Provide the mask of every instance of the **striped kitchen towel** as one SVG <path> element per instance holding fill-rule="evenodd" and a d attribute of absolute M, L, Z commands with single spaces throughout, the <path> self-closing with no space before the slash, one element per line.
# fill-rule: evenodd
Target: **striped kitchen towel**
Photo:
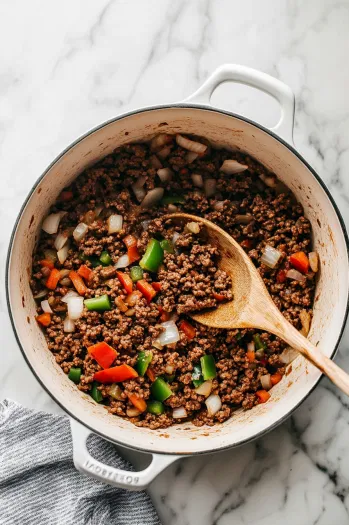
<path fill-rule="evenodd" d="M 0 525 L 110 525 L 160 525 L 159 519 L 148 495 L 144 492 L 131 492 L 114 488 L 80 474 L 75 468 L 72 459 L 72 445 L 69 421 L 66 417 L 38 412 L 26 408 L 10 400 L 5 400 L 0 405 Z M 125 469 L 132 469 L 128 463 L 118 455 L 115 446 L 94 436 L 90 436 L 89 449 L 94 457 L 109 464 Z"/>

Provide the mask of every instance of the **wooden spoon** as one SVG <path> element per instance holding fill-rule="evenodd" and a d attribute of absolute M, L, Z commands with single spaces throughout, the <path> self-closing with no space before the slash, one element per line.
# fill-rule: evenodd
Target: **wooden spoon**
<path fill-rule="evenodd" d="M 218 247 L 221 256 L 219 267 L 230 275 L 232 279 L 233 300 L 219 305 L 215 309 L 193 314 L 192 318 L 201 323 L 210 327 L 227 329 L 256 328 L 273 333 L 299 352 L 323 373 L 339 388 L 349 396 L 349 376 L 330 359 L 324 355 L 306 338 L 285 319 L 274 303 L 259 273 L 250 259 L 238 243 L 222 229 L 210 221 L 200 217 L 183 213 L 175 213 L 165 217 L 187 222 L 192 221 L 205 225 L 210 244 Z"/>

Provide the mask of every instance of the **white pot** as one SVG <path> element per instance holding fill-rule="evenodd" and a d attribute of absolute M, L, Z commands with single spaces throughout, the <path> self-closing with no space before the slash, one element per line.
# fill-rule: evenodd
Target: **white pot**
<path fill-rule="evenodd" d="M 7 289 L 9 310 L 15 334 L 24 356 L 36 377 L 53 398 L 71 417 L 75 464 L 78 469 L 111 484 L 136 490 L 144 488 L 166 466 L 182 456 L 210 452 L 240 445 L 256 438 L 282 422 L 303 401 L 316 385 L 321 376 L 320 372 L 299 356 L 292 365 L 292 372 L 273 389 L 272 400 L 249 411 L 239 411 L 222 425 L 199 428 L 187 423 L 156 431 L 137 427 L 125 420 L 109 414 L 89 396 L 80 392 L 59 367 L 47 347 L 44 335 L 34 320 L 35 304 L 29 285 L 32 252 L 40 232 L 41 222 L 63 188 L 67 186 L 86 168 L 125 143 L 147 139 L 160 132 L 197 134 L 228 147 L 240 149 L 255 158 L 278 176 L 294 193 L 303 206 L 313 228 L 314 248 L 320 255 L 321 270 L 317 286 L 313 321 L 309 337 L 325 355 L 333 357 L 346 322 L 348 302 L 348 241 L 342 219 L 327 189 L 317 175 L 292 146 L 292 135 L 294 112 L 294 97 L 290 89 L 279 81 L 265 74 L 241 66 L 225 65 L 216 70 L 200 89 L 183 103 L 166 106 L 152 107 L 122 115 L 94 129 L 67 148 L 49 167 L 36 183 L 25 202 L 17 220 L 10 243 L 7 267 Z M 282 111 L 281 121 L 273 130 L 268 130 L 240 116 L 213 108 L 209 105 L 211 93 L 221 83 L 228 80 L 249 85 L 269 93 L 279 101 Z M 147 469 L 138 473 L 123 472 L 102 464 L 89 456 L 86 447 L 86 439 L 91 431 L 117 444 L 152 453 L 153 461 Z"/>

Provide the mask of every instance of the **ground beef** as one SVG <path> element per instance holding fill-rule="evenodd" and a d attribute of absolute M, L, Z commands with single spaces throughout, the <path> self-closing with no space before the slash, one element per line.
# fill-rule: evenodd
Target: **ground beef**
<path fill-rule="evenodd" d="M 204 231 L 162 217 L 166 214 L 178 210 L 207 218 L 225 229 L 243 247 L 258 269 L 276 305 L 290 322 L 304 333 L 301 317 L 311 317 L 315 283 L 314 274 L 309 271 L 303 281 L 287 279 L 286 272 L 291 268 L 289 256 L 300 251 L 311 252 L 311 226 L 292 193 L 259 163 L 243 153 L 208 147 L 205 155 L 194 157 L 177 144 L 173 136 L 166 136 L 149 144 L 130 144 L 118 149 L 84 172 L 63 192 L 49 213 L 65 211 L 59 226 L 59 232 L 68 234 L 69 253 L 63 265 L 56 261 L 55 236 L 43 232 L 33 256 L 31 283 L 34 296 L 38 298 L 38 315 L 43 313 L 40 302 L 47 299 L 52 310 L 48 326 L 44 328 L 49 350 L 53 353 L 57 362 L 67 375 L 72 368 L 81 368 L 81 375 L 76 387 L 85 392 L 89 392 L 113 414 L 127 418 L 135 424 L 153 429 L 164 428 L 179 422 L 172 417 L 173 409 L 184 407 L 188 419 L 198 426 L 218 424 L 226 420 L 239 408 L 250 409 L 260 401 L 256 392 L 262 390 L 260 377 L 271 373 L 275 384 L 286 371 L 279 357 L 286 345 L 273 335 L 255 330 L 217 330 L 200 325 L 189 317 L 192 312 L 217 306 L 219 302 L 233 300 L 230 277 L 219 268 L 219 252 L 208 243 Z M 119 278 L 115 265 L 126 250 L 124 239 L 128 234 L 136 237 L 138 254 L 143 255 L 151 238 L 171 242 L 173 250 L 165 251 L 163 262 L 156 274 L 144 270 L 143 279 L 157 287 L 157 294 L 150 302 L 139 292 L 135 304 L 127 304 L 130 299 Z M 146 374 L 120 383 L 117 398 L 110 396 L 110 385 L 95 382 L 94 375 L 103 369 L 87 350 L 103 340 L 118 352 L 111 366 L 127 365 L 135 369 L 140 352 L 152 352 L 152 360 Z M 91 275 L 85 281 L 85 298 L 108 295 L 112 309 L 100 312 L 85 308 L 72 333 L 64 332 L 63 325 L 68 306 L 61 299 L 74 287 L 68 272 L 79 269 L 82 264 L 91 269 Z M 194 370 L 204 356 L 212 354 L 217 373 L 211 384 L 211 393 L 220 396 L 222 408 L 211 417 L 208 413 L 204 396 L 197 393 L 193 382 Z M 167 381 L 173 393 L 163 403 L 163 413 L 158 415 L 136 409 L 131 399 L 135 397 L 148 403 L 152 398 L 152 384 L 159 376 Z M 135 182 L 141 196 L 155 188 L 164 187 L 166 200 L 155 203 L 150 209 L 140 206 L 134 191 Z M 162 323 L 173 320 L 179 328 L 180 340 L 176 343 L 162 347 L 156 342 L 163 331 Z M 260 262 L 266 244 L 282 252 L 275 270 Z M 249 168 L 241 172 L 227 175 L 221 169 L 224 160 L 235 160 Z M 61 279 L 53 291 L 44 287 L 51 272 L 52 260 L 61 273 Z M 122 231 L 108 234 L 108 217 L 113 214 L 123 215 Z M 82 222 L 88 225 L 88 231 L 79 243 L 75 242 L 72 233 L 77 224 Z M 98 259 L 106 251 L 111 259 L 104 267 Z M 204 188 L 214 185 L 213 196 L 207 197 Z M 131 266 L 139 265 L 138 261 L 120 271 L 129 276 Z M 157 174 L 160 167 L 167 168 L 165 179 Z M 96 398 L 96 388 L 101 398 Z"/>

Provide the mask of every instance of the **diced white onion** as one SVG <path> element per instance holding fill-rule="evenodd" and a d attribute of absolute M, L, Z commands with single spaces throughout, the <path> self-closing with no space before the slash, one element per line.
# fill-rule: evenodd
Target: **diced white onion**
<path fill-rule="evenodd" d="M 222 211 L 224 207 L 224 201 L 215 201 L 213 205 L 213 207 L 215 210 L 216 211 Z"/>
<path fill-rule="evenodd" d="M 118 384 L 114 383 L 109 388 L 108 392 L 110 396 L 117 400 L 121 401 L 125 400 L 124 399 L 122 394 L 123 392 L 121 388 Z"/>
<path fill-rule="evenodd" d="M 108 231 L 109 234 L 116 233 L 121 231 L 123 226 L 123 215 L 113 214 L 107 219 Z"/>
<path fill-rule="evenodd" d="M 173 411 L 172 415 L 174 419 L 179 419 L 188 417 L 187 416 L 187 412 L 185 408 L 183 407 L 176 407 L 178 408 L 174 408 Z"/>
<path fill-rule="evenodd" d="M 191 176 L 194 186 L 199 187 L 197 188 L 202 188 L 204 184 L 202 175 L 194 173 Z"/>
<path fill-rule="evenodd" d="M 63 327 L 64 332 L 69 333 L 70 333 L 74 332 L 75 328 L 75 322 L 67 316 L 64 320 Z"/>
<path fill-rule="evenodd" d="M 152 346 L 159 350 L 162 350 L 163 348 L 163 347 L 160 343 L 158 339 L 157 339 L 152 342 Z"/>
<path fill-rule="evenodd" d="M 268 245 L 266 245 L 263 252 L 261 259 L 261 262 L 270 268 L 275 268 L 279 260 L 282 255 L 282 253 L 273 247 Z"/>
<path fill-rule="evenodd" d="M 68 237 L 67 233 L 66 232 L 64 233 L 59 233 L 56 237 L 54 244 L 54 246 L 58 252 L 64 246 L 67 241 Z"/>
<path fill-rule="evenodd" d="M 135 195 L 138 202 L 141 202 L 144 198 L 146 194 L 146 190 L 142 187 L 137 187 L 136 185 L 132 185 L 132 189 Z"/>
<path fill-rule="evenodd" d="M 80 297 L 70 297 L 67 302 L 68 310 L 68 317 L 73 320 L 76 320 L 80 318 L 83 312 L 84 304 L 84 300 L 83 298 L 79 296 Z"/>
<path fill-rule="evenodd" d="M 253 352 L 255 351 L 255 345 L 254 341 L 252 341 L 248 343 L 247 348 L 248 351 Z"/>
<path fill-rule="evenodd" d="M 128 408 L 126 409 L 126 413 L 128 417 L 136 417 L 140 415 L 141 413 L 138 409 L 134 407 L 135 408 L 131 407 L 133 408 Z"/>
<path fill-rule="evenodd" d="M 101 213 L 103 209 L 103 206 L 97 206 L 95 209 L 95 216 L 98 217 L 99 217 L 99 216 Z"/>
<path fill-rule="evenodd" d="M 41 302 L 41 306 L 42 310 L 46 313 L 53 313 L 53 312 L 48 302 L 48 300 L 45 300 Z"/>
<path fill-rule="evenodd" d="M 208 197 L 208 198 L 214 195 L 216 191 L 216 186 L 217 182 L 216 179 L 211 178 L 204 180 L 204 189 L 206 197 Z"/>
<path fill-rule="evenodd" d="M 222 404 L 221 400 L 219 396 L 214 394 L 211 394 L 205 401 L 205 402 L 209 416 L 214 416 L 221 408 Z"/>
<path fill-rule="evenodd" d="M 174 321 L 166 321 L 168 322 L 161 323 L 161 325 L 164 330 L 159 336 L 157 339 L 161 346 L 163 346 L 174 343 L 178 342 L 180 339 L 180 335 L 177 327 Z"/>
<path fill-rule="evenodd" d="M 168 182 L 171 178 L 173 174 L 172 170 L 168 168 L 162 168 L 157 170 L 157 174 L 162 182 Z"/>
<path fill-rule="evenodd" d="M 178 145 L 187 150 L 198 154 L 201 155 L 205 153 L 207 149 L 207 146 L 201 143 L 194 141 L 191 140 L 184 136 L 178 134 L 177 136 L 176 134 L 176 141 Z"/>
<path fill-rule="evenodd" d="M 74 290 L 71 290 L 67 292 L 64 297 L 61 298 L 61 301 L 65 303 L 68 303 L 68 300 L 72 297 L 80 297 L 78 293 Z"/>
<path fill-rule="evenodd" d="M 76 242 L 80 242 L 82 239 L 86 234 L 88 230 L 88 226 L 84 223 L 79 223 L 76 227 L 73 232 L 73 236 Z"/>
<path fill-rule="evenodd" d="M 286 347 L 280 355 L 279 358 L 279 360 L 283 363 L 287 365 L 291 363 L 298 355 L 298 352 L 294 349 L 291 347 Z"/>
<path fill-rule="evenodd" d="M 58 261 L 59 259 L 60 264 L 63 264 L 67 258 L 68 257 L 69 247 L 70 249 L 69 243 L 66 243 L 57 253 Z"/>
<path fill-rule="evenodd" d="M 190 164 L 195 161 L 198 157 L 198 154 L 194 152 L 190 151 L 186 154 L 185 158 L 188 164 Z"/>
<path fill-rule="evenodd" d="M 130 260 L 128 255 L 127 254 L 123 254 L 118 260 L 115 266 L 115 268 L 119 269 L 120 268 L 124 268 L 130 265 Z"/>
<path fill-rule="evenodd" d="M 263 389 L 268 391 L 269 390 L 271 389 L 272 385 L 271 381 L 271 377 L 270 374 L 266 374 L 262 376 L 261 375 L 260 380 L 261 384 Z"/>
<path fill-rule="evenodd" d="M 192 221 L 194 222 L 188 222 L 185 227 L 185 229 L 191 233 L 198 234 L 200 231 L 200 227 L 199 223 Z"/>
<path fill-rule="evenodd" d="M 34 294 L 34 299 L 40 299 L 46 296 L 48 292 L 48 291 L 49 290 L 45 289 L 40 291 L 35 295 Z"/>
<path fill-rule="evenodd" d="M 174 371 L 174 367 L 171 365 L 167 365 L 165 368 L 165 372 L 170 375 L 172 375 Z"/>
<path fill-rule="evenodd" d="M 160 201 L 163 196 L 164 192 L 163 188 L 158 187 L 149 191 L 144 198 L 141 203 L 141 207 L 144 208 L 150 208 L 155 205 L 158 201 Z"/>
<path fill-rule="evenodd" d="M 162 164 L 156 155 L 152 155 L 150 158 L 150 162 L 152 167 L 156 169 L 158 169 L 162 168 Z"/>
<path fill-rule="evenodd" d="M 308 255 L 310 266 L 312 271 L 316 273 L 318 270 L 318 260 L 319 260 L 317 252 L 310 252 Z"/>
<path fill-rule="evenodd" d="M 172 237 L 172 242 L 175 246 L 176 242 L 180 236 L 181 235 L 177 232 L 174 232 L 173 236 Z"/>
<path fill-rule="evenodd" d="M 212 386 L 212 380 L 208 380 L 204 382 L 201 385 L 195 389 L 195 392 L 200 395 L 207 397 L 211 394 Z"/>
<path fill-rule="evenodd" d="M 298 271 L 294 269 L 291 269 L 287 271 L 286 276 L 287 278 L 301 282 L 303 282 L 306 280 L 306 276 L 302 274 Z"/>
<path fill-rule="evenodd" d="M 42 228 L 45 232 L 49 234 L 53 234 L 57 233 L 59 225 L 60 222 L 62 218 L 66 213 L 67 212 L 59 212 L 57 213 L 51 214 L 47 216 L 44 220 L 42 224 Z"/>
<path fill-rule="evenodd" d="M 150 147 L 151 151 L 155 151 L 162 148 L 165 144 L 167 144 L 172 141 L 172 136 L 168 134 L 160 134 L 156 136 L 151 140 Z"/>
<path fill-rule="evenodd" d="M 177 212 L 178 208 L 177 206 L 171 203 L 171 204 L 168 205 L 168 210 L 170 213 L 174 213 Z"/>
<path fill-rule="evenodd" d="M 302 334 L 306 337 L 310 331 L 311 317 L 308 311 L 302 309 L 299 315 L 302 325 Z"/>
<path fill-rule="evenodd" d="M 157 156 L 163 159 L 167 158 L 171 152 L 171 146 L 167 146 L 157 152 Z"/>
<path fill-rule="evenodd" d="M 266 175 L 264 174 L 260 174 L 259 176 L 260 178 L 268 187 L 275 188 L 277 182 L 275 177 Z"/>
<path fill-rule="evenodd" d="M 222 165 L 220 169 L 223 173 L 228 174 L 235 174 L 240 173 L 248 169 L 248 166 L 240 163 L 238 161 L 234 160 L 230 159 L 232 160 L 225 160 Z"/>
<path fill-rule="evenodd" d="M 144 231 L 147 231 L 151 222 L 153 221 L 150 220 L 145 220 L 141 222 L 141 225 Z"/>

